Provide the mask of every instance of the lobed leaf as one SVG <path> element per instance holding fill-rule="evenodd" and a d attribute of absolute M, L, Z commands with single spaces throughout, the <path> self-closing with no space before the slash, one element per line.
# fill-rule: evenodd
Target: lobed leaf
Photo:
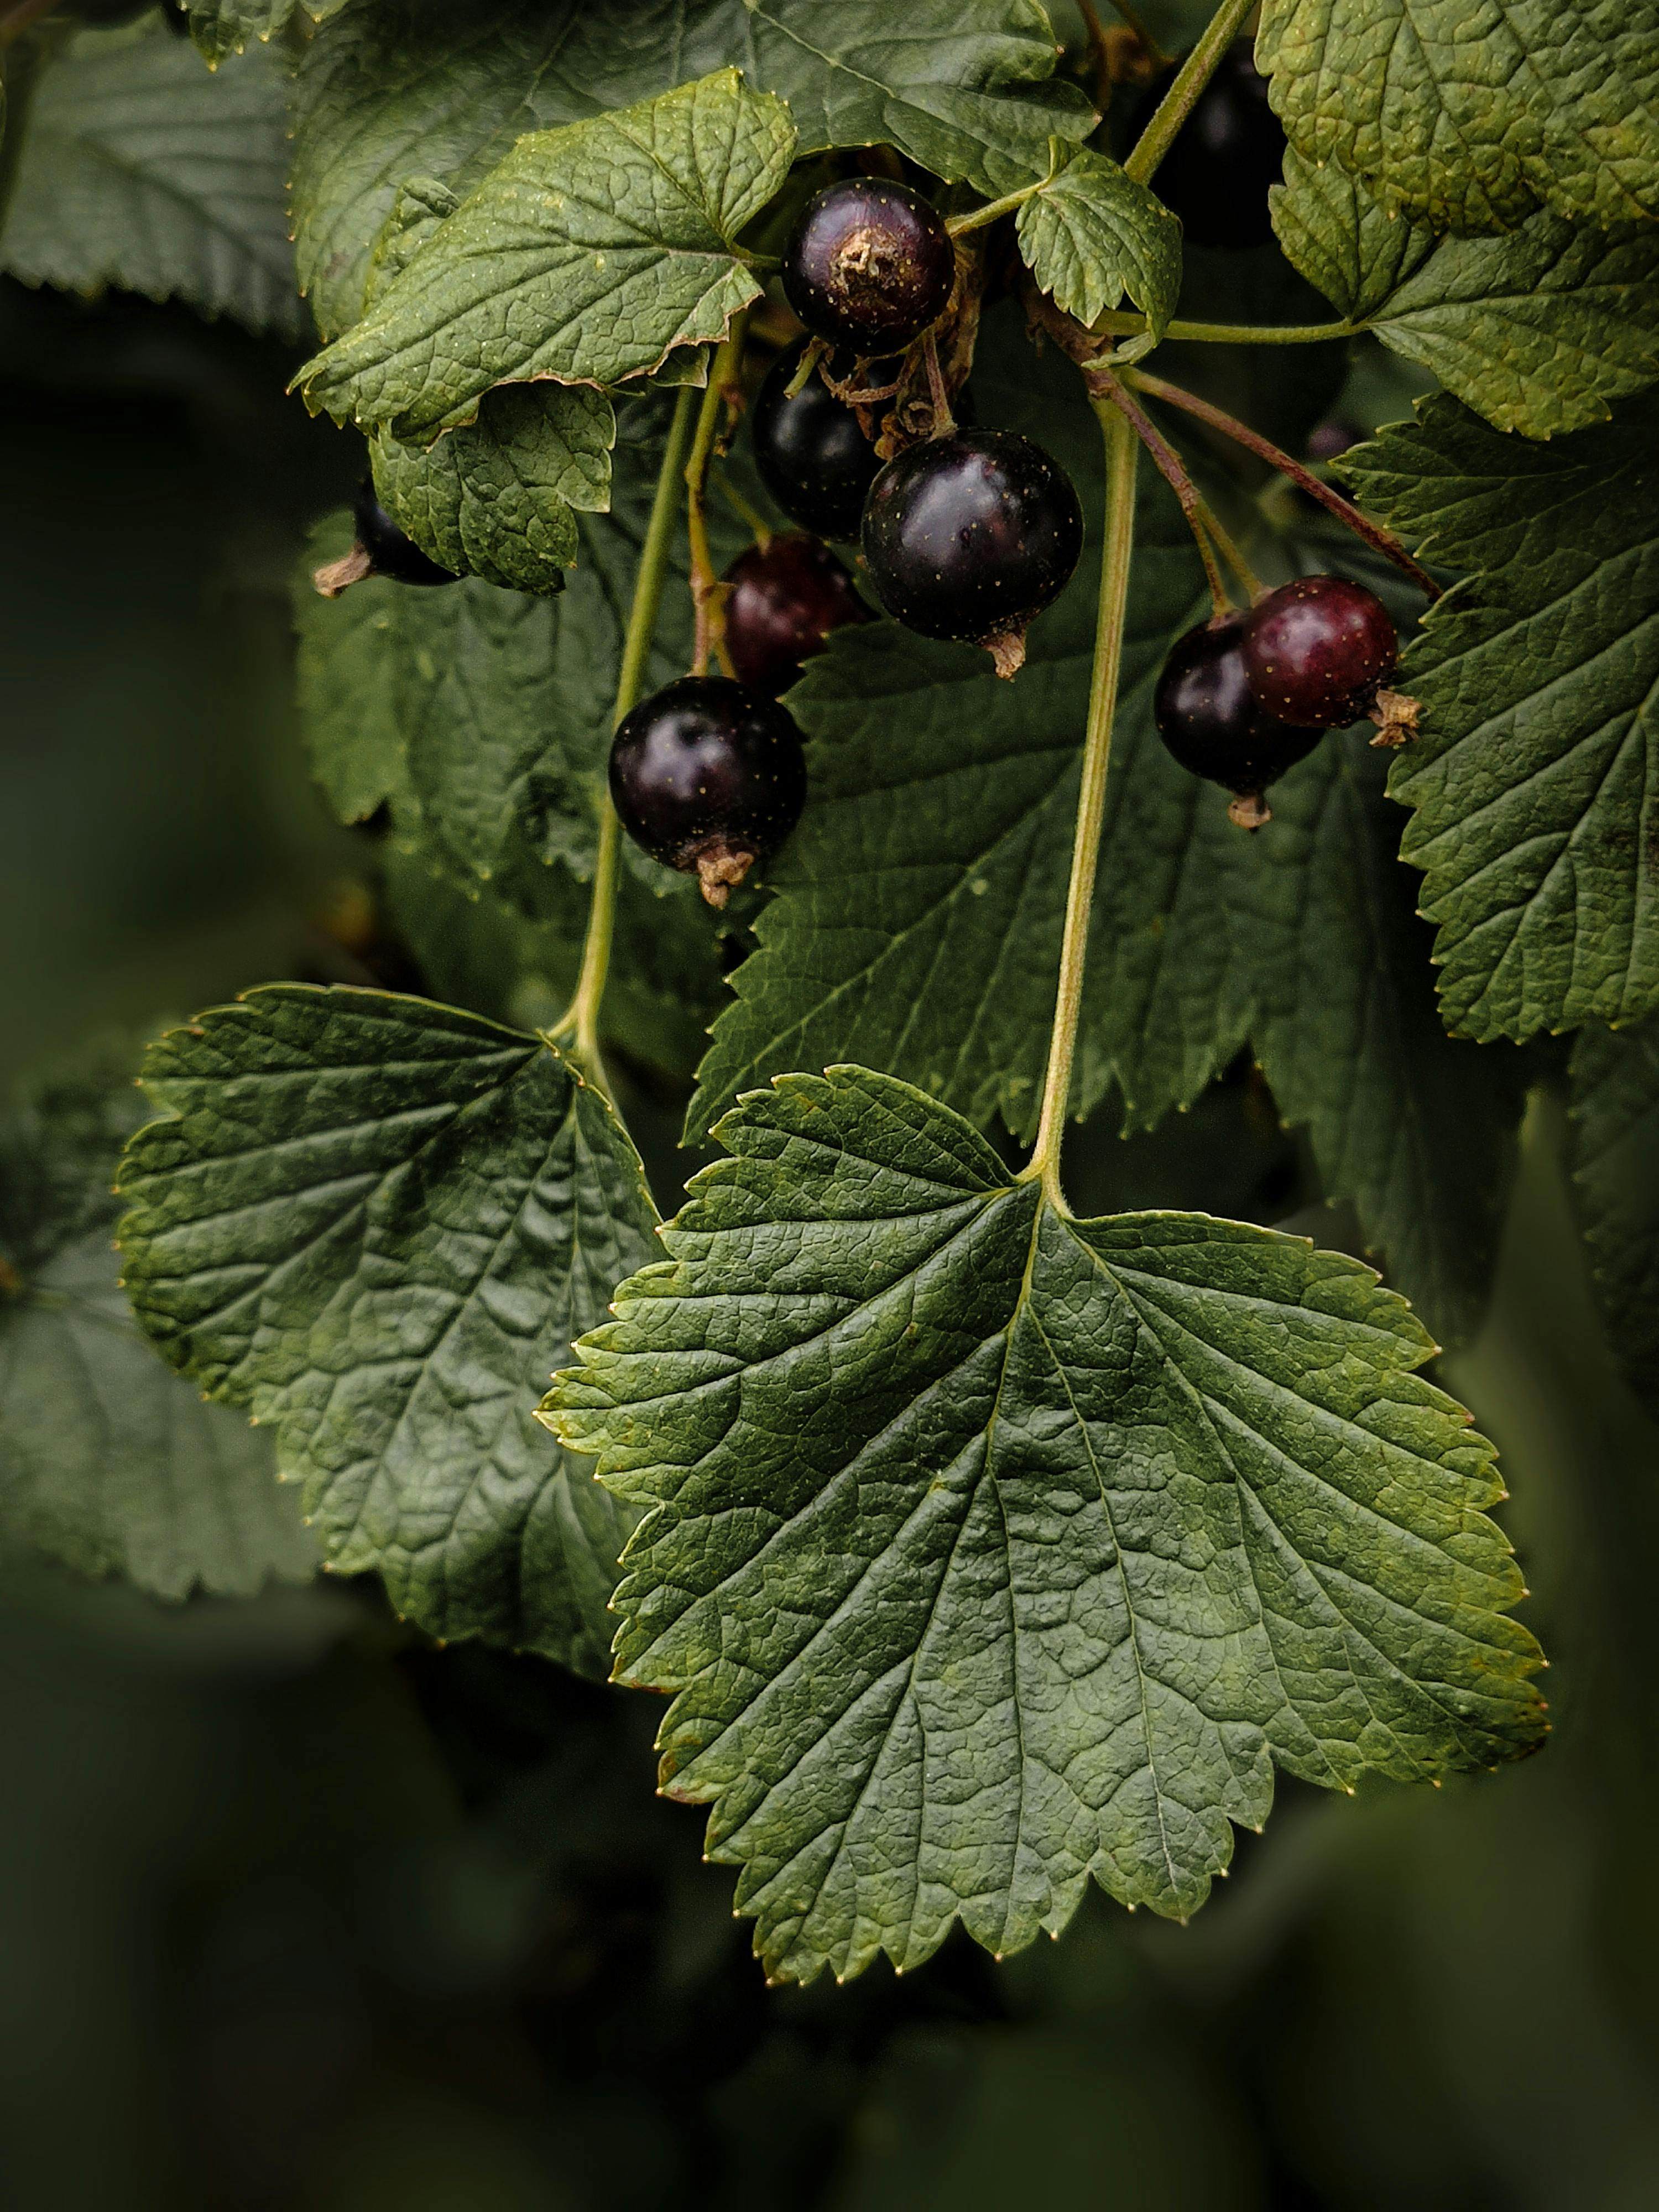
<path fill-rule="evenodd" d="M 1146 315 L 1153 337 L 1161 338 L 1175 311 L 1182 281 L 1181 225 L 1146 185 L 1130 180 L 1118 164 L 1091 150 L 1079 149 L 1064 161 L 1051 182 L 1021 205 L 1015 223 L 1021 252 L 1038 283 L 1064 311 L 1089 325 L 1127 296 Z"/>
<path fill-rule="evenodd" d="M 380 992 L 283 985 L 261 989 L 164 1037 L 148 1056 L 144 1087 L 161 1115 L 134 1136 L 123 1164 L 121 1242 L 135 1312 L 166 1358 L 207 1389 L 273 1426 L 283 1474 L 303 1483 L 306 1508 L 332 1567 L 380 1573 L 398 1610 L 441 1638 L 482 1637 L 600 1672 L 622 1515 L 573 1464 L 549 1448 L 532 1415 L 538 1389 L 573 1339 L 604 1313 L 614 1282 L 650 1254 L 655 1216 L 633 1146 L 605 1102 L 544 1042 L 452 1009 Z"/>
<path fill-rule="evenodd" d="M 1659 8 L 1653 0 L 1265 0 L 1256 42 L 1257 64 L 1273 76 L 1273 99 L 1295 149 L 1315 165 L 1333 161 L 1373 185 L 1388 211 L 1461 232 L 1508 231 L 1539 206 L 1606 227 L 1659 216 Z"/>
<path fill-rule="evenodd" d="M 601 1480 L 647 1516 L 629 1544 L 619 1591 L 618 1679 L 673 1695 L 659 1740 L 665 1789 L 710 1807 L 709 1855 L 740 1867 L 737 1900 L 775 1977 L 855 1973 L 882 1951 L 903 1968 L 927 1958 L 956 1921 L 1000 1954 L 1066 1923 L 1091 1875 L 1122 1903 L 1185 1917 L 1230 1859 L 1232 1823 L 1261 1824 L 1270 1804 L 1272 1766 L 1343 1788 L 1370 1771 L 1415 1779 L 1522 1755 L 1540 1736 L 1534 1641 L 1507 1613 L 1522 1593 L 1508 1546 L 1484 1511 L 1500 1495 L 1490 1449 L 1458 1407 L 1414 1374 L 1432 1348 L 1406 1307 L 1360 1265 L 1268 1231 L 1181 1213 L 1074 1222 L 1002 1167 L 965 1121 L 902 1082 L 845 1066 L 749 1097 L 720 1128 L 732 1157 L 702 1173 L 665 1241 L 672 1256 L 627 1282 L 545 1409 L 566 1443 L 599 1455 Z"/>
<path fill-rule="evenodd" d="M 1576 1128 L 1574 1170 L 1577 1209 L 1593 1255 L 1595 1284 L 1609 1341 L 1631 1384 L 1650 1410 L 1659 1415 L 1659 1025 L 1649 1022 L 1618 1030 L 1589 1024 L 1576 1040 L 1571 1064 L 1571 1109 Z"/>
<path fill-rule="evenodd" d="M 794 152 L 794 132 L 784 102 L 751 89 L 730 69 L 640 104 L 556 131 L 526 135 L 374 297 L 363 320 L 307 366 L 297 380 L 311 408 L 422 443 L 474 418 L 484 392 L 503 381 L 617 382 L 654 370 L 675 349 L 715 340 L 761 288 L 733 246 L 739 231 L 776 194 Z"/>
<path fill-rule="evenodd" d="M 1437 927 L 1443 1012 L 1449 1026 L 1483 1041 L 1567 1027 L 1592 1018 L 1629 1021 L 1659 1004 L 1659 936 L 1650 895 L 1650 793 L 1659 784 L 1659 411 L 1651 399 L 1623 402 L 1612 422 L 1539 446 L 1506 436 L 1441 395 L 1346 461 L 1368 507 L 1436 560 L 1474 572 L 1429 614 L 1407 674 L 1424 708 L 1422 738 L 1396 757 L 1389 792 L 1413 810 L 1401 854 L 1426 873 L 1422 910 Z"/>
<path fill-rule="evenodd" d="M 154 20 L 129 30 L 77 33 L 42 70 L 30 101 L 0 240 L 0 267 L 21 280 L 94 295 L 110 284 L 161 300 L 179 297 L 209 316 L 226 315 L 252 328 L 298 339 L 307 329 L 283 206 L 287 159 L 283 76 L 273 56 L 258 50 L 208 74 L 195 54 Z"/>

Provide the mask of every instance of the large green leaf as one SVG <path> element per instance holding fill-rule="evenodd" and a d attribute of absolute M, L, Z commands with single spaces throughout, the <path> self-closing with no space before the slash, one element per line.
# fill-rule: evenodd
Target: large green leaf
<path fill-rule="evenodd" d="M 1540 211 L 1503 237 L 1437 239 L 1425 227 L 1389 216 L 1367 186 L 1331 165 L 1317 170 L 1291 152 L 1285 162 L 1286 185 L 1274 191 L 1274 224 L 1291 260 L 1352 321 L 1368 325 L 1389 348 L 1431 369 L 1444 386 L 1502 428 L 1544 438 L 1607 417 L 1610 404 L 1659 378 L 1659 222 L 1604 231 Z"/>
<path fill-rule="evenodd" d="M 1181 224 L 1146 187 L 1130 179 L 1116 163 L 1093 151 L 1081 149 L 1060 167 L 1052 181 L 1020 207 L 1016 224 L 1020 249 L 1039 285 L 1054 297 L 1063 310 L 1088 324 L 1127 297 L 1142 310 L 1154 335 L 1160 337 L 1176 308 L 1182 278 Z"/>
<path fill-rule="evenodd" d="M 1395 426 L 1353 458 L 1352 476 L 1368 506 L 1440 562 L 1475 573 L 1429 614 L 1407 677 L 1424 708 L 1422 738 L 1396 756 L 1389 791 L 1415 810 L 1401 851 L 1427 874 L 1422 910 L 1437 925 L 1443 1011 L 1449 1026 L 1483 1040 L 1566 1027 L 1590 1018 L 1630 1020 L 1659 1003 L 1659 924 L 1651 895 L 1652 793 L 1659 786 L 1659 409 L 1650 398 L 1623 403 L 1613 422 L 1539 446 L 1499 434 L 1448 398 L 1435 396 L 1413 422 Z"/>
<path fill-rule="evenodd" d="M 303 1482 L 306 1507 L 333 1566 L 380 1573 L 395 1606 L 436 1636 L 484 1638 L 601 1671 L 621 1516 L 575 1463 L 552 1449 L 532 1417 L 540 1389 L 573 1339 L 605 1312 L 614 1282 L 651 1253 L 654 1213 L 631 1142 L 603 1099 L 542 1042 L 449 1008 L 376 992 L 277 985 L 205 1015 L 151 1048 L 144 1086 L 162 1115 L 134 1137 L 123 1163 L 121 1242 L 135 1312 L 168 1359 L 206 1389 L 274 1426 L 283 1473 Z"/>
<path fill-rule="evenodd" d="M 349 0 L 187 0 L 189 27 L 197 46 L 215 66 L 228 55 L 242 52 L 250 40 L 268 41 L 296 19 L 320 23 L 348 4 Z"/>
<path fill-rule="evenodd" d="M 788 169 L 795 139 L 786 104 L 750 89 L 729 69 L 647 101 L 556 131 L 526 135 L 374 296 L 364 319 L 308 365 L 298 380 L 310 406 L 422 441 L 474 418 L 484 392 L 501 381 L 615 382 L 655 370 L 674 349 L 715 339 L 760 288 L 748 264 L 733 252 L 737 234 L 773 198 Z"/>
<path fill-rule="evenodd" d="M 1540 1740 L 1533 1639 L 1506 1614 L 1522 1591 L 1507 1543 L 1483 1510 L 1500 1495 L 1491 1451 L 1455 1404 L 1413 1374 L 1432 1347 L 1407 1309 L 1360 1265 L 1268 1231 L 1177 1212 L 1077 1222 L 1017 1184 L 967 1122 L 902 1083 L 844 1067 L 752 1096 L 721 1127 L 732 1157 L 702 1172 L 665 1241 L 672 1256 L 628 1282 L 549 1402 L 560 1435 L 599 1456 L 602 1480 L 649 1515 L 630 1542 L 617 1595 L 619 1679 L 674 1694 L 660 1738 L 664 1787 L 711 1806 L 709 1853 L 741 1867 L 737 1900 L 774 1975 L 855 1972 L 882 1951 L 907 1968 L 930 1955 L 956 1920 L 1000 1954 L 1065 1924 L 1091 1874 L 1120 1901 L 1184 1917 L 1230 1860 L 1232 1822 L 1260 1826 L 1270 1806 L 1273 1766 L 1342 1788 L 1370 1771 L 1420 1778 L 1522 1755 Z"/>
<path fill-rule="evenodd" d="M 307 327 L 283 207 L 288 156 L 282 75 L 274 57 L 259 50 L 208 73 L 198 56 L 153 20 L 128 31 L 78 33 L 42 71 L 29 105 L 13 189 L 0 236 L 0 266 L 21 280 L 93 294 L 111 284 L 160 299 L 181 298 L 210 316 L 227 315 L 252 327 L 298 338 Z"/>
<path fill-rule="evenodd" d="M 270 1577 L 303 1581 L 315 1571 L 315 1547 L 301 1524 L 296 1492 L 279 1489 L 270 1441 L 167 1372 L 138 1331 L 119 1285 L 112 1237 L 118 1206 L 111 1190 L 122 1143 L 143 1117 L 126 1057 L 111 1051 L 75 1075 L 46 1085 L 0 1127 L 0 1549 L 36 1548 L 88 1575 L 120 1574 L 154 1595 L 178 1601 L 198 1587 L 219 1595 L 250 1595 Z"/>
<path fill-rule="evenodd" d="M 1315 163 L 1334 161 L 1375 185 L 1388 209 L 1460 231 L 1507 230 L 1538 205 L 1606 225 L 1659 214 L 1659 8 L 1653 0 L 1265 0 L 1256 47 L 1258 64 L 1273 75 L 1274 103 L 1297 150 Z"/>
<path fill-rule="evenodd" d="M 1578 1212 L 1594 1255 L 1595 1286 L 1611 1343 L 1632 1386 L 1659 1416 L 1659 1024 L 1650 1022 L 1615 1031 L 1592 1024 L 1576 1040 L 1571 1063 L 1571 1112 L 1577 1126 L 1574 1168 Z"/>
<path fill-rule="evenodd" d="M 898 13 L 861 0 L 356 0 L 306 51 L 297 83 L 295 200 L 302 278 L 325 334 L 334 335 L 360 316 L 370 247 L 401 184 L 412 175 L 437 175 L 459 192 L 471 190 L 526 131 L 548 129 L 641 100 L 731 64 L 741 67 L 750 85 L 788 100 L 802 152 L 886 141 L 896 144 L 936 174 L 998 194 L 1045 172 L 1050 136 L 1082 139 L 1091 125 L 1088 105 L 1074 85 L 1052 80 L 1056 52 L 1052 29 L 1036 0 L 913 0 Z"/>

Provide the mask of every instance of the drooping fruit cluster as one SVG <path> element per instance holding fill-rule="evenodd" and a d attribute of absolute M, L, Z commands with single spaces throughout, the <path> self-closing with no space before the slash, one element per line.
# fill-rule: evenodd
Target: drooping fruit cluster
<path fill-rule="evenodd" d="M 781 279 L 790 307 L 811 334 L 860 356 L 896 352 L 911 344 L 939 316 L 949 299 L 955 275 L 955 248 L 942 219 L 929 201 L 907 185 L 878 178 L 857 176 L 830 185 L 810 199 L 793 228 L 784 252 Z"/>
<path fill-rule="evenodd" d="M 635 708 L 621 722 L 613 738 L 609 770 L 609 789 L 623 828 L 651 857 L 679 872 L 697 875 L 705 899 L 720 908 L 756 862 L 776 850 L 799 818 L 805 794 L 805 770 L 799 730 L 784 707 L 746 685 L 722 677 L 691 676 L 673 682 Z"/>
<path fill-rule="evenodd" d="M 724 611 L 724 641 L 738 679 L 752 689 L 775 696 L 799 677 L 802 661 L 823 652 L 830 630 L 872 618 L 846 568 L 821 540 L 801 532 L 774 535 L 766 544 L 750 547 L 726 572 L 729 591 Z"/>
<path fill-rule="evenodd" d="M 1181 220 L 1188 239 L 1203 246 L 1240 248 L 1267 243 L 1273 235 L 1267 194 L 1280 179 L 1286 138 L 1269 104 L 1267 80 L 1255 68 L 1251 39 L 1234 40 L 1178 131 L 1155 175 L 1152 189 Z M 1131 142 L 1141 134 L 1175 78 L 1178 62 L 1154 78 L 1130 118 Z"/>
<path fill-rule="evenodd" d="M 428 586 L 458 582 L 458 576 L 430 559 L 397 525 L 375 496 L 372 477 L 363 478 L 353 503 L 354 546 L 343 558 L 317 569 L 313 580 L 320 595 L 331 599 L 368 576 L 382 576 L 405 585 Z"/>
<path fill-rule="evenodd" d="M 1299 578 L 1265 595 L 1248 613 L 1231 611 L 1188 632 L 1171 648 L 1153 700 L 1155 721 L 1167 749 L 1182 765 L 1232 792 L 1231 818 L 1243 827 L 1255 829 L 1271 817 L 1262 797 L 1267 788 L 1313 749 L 1324 732 L 1370 714 L 1382 726 L 1378 742 L 1398 743 L 1415 727 L 1416 703 L 1385 689 L 1397 665 L 1398 643 L 1392 620 L 1373 592 L 1345 579 L 1319 575 Z"/>
<path fill-rule="evenodd" d="M 975 428 L 961 428 L 900 453 L 881 470 L 866 501 L 861 542 L 872 587 L 886 611 L 923 635 L 983 645 L 992 652 L 1000 674 L 1013 675 L 1023 661 L 1024 629 L 1058 595 L 1075 569 L 1084 540 L 1081 509 L 1069 477 L 1039 445 L 1017 433 Z"/>
<path fill-rule="evenodd" d="M 835 396 L 815 372 L 792 398 L 787 389 L 800 368 L 801 349 L 797 349 L 776 362 L 762 386 L 751 415 L 751 434 L 757 465 L 769 492 L 789 518 L 823 538 L 842 541 L 856 540 L 866 495 L 881 464 L 853 410 Z"/>

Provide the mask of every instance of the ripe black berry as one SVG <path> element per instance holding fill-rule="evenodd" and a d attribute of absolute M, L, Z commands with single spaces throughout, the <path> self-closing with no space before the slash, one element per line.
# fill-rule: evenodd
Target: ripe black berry
<path fill-rule="evenodd" d="M 815 371 L 794 398 L 787 397 L 787 386 L 799 368 L 801 353 L 799 349 L 780 360 L 763 382 L 750 417 L 756 465 L 770 495 L 790 518 L 822 537 L 846 541 L 857 538 L 865 498 L 880 464 L 854 413 L 831 393 Z"/>
<path fill-rule="evenodd" d="M 1273 237 L 1267 197 L 1269 187 L 1281 180 L 1285 136 L 1268 102 L 1268 82 L 1255 67 L 1252 40 L 1244 37 L 1231 43 L 1211 80 L 1180 129 L 1153 179 L 1153 190 L 1181 219 L 1188 239 L 1202 246 L 1231 248 L 1263 245 Z M 1132 141 L 1141 134 L 1174 79 L 1178 62 L 1154 79 L 1131 118 Z"/>
<path fill-rule="evenodd" d="M 994 652 L 1000 673 L 1012 675 L 1023 659 L 1022 633 L 1031 620 L 1056 597 L 1073 572 L 1081 550 L 1084 524 L 1076 493 L 1066 473 L 1040 447 L 1017 433 L 960 427 L 946 436 L 912 447 L 884 466 L 866 500 L 861 540 L 872 584 L 886 611 L 923 635 L 983 644 Z"/>
<path fill-rule="evenodd" d="M 1254 697 L 1271 714 L 1297 726 L 1343 727 L 1369 713 L 1397 668 L 1398 642 L 1392 620 L 1380 600 L 1365 587 L 1344 579 L 1322 574 L 1300 578 L 1266 595 L 1246 619 L 1243 643 L 1247 675 Z"/>
<path fill-rule="evenodd" d="M 908 347 L 940 314 L 949 299 L 955 272 L 955 246 L 936 208 L 910 187 L 882 179 L 861 177 L 835 183 L 813 196 L 799 216 L 785 249 L 781 277 L 788 303 L 809 331 L 861 357 Z"/>
<path fill-rule="evenodd" d="M 1233 793 L 1231 817 L 1242 827 L 1255 829 L 1271 817 L 1261 794 L 1318 744 L 1321 730 L 1291 726 L 1266 712 L 1252 693 L 1245 666 L 1243 641 L 1247 617 L 1234 611 L 1194 628 L 1177 641 L 1165 660 L 1154 695 L 1154 719 L 1160 738 L 1180 765 Z"/>
<path fill-rule="evenodd" d="M 757 860 L 776 848 L 798 820 L 806 791 L 800 732 L 787 709 L 749 687 L 721 677 L 693 677 L 678 679 L 635 708 L 619 725 L 612 743 L 609 775 L 611 793 L 623 829 L 653 858 L 683 872 L 696 874 L 708 903 L 719 907 Z"/>
<path fill-rule="evenodd" d="M 805 533 L 773 536 L 766 546 L 750 547 L 726 572 L 731 589 L 725 607 L 725 641 L 738 680 L 753 689 L 775 696 L 799 678 L 802 660 L 823 652 L 830 630 L 872 618 L 847 569 L 822 541 Z"/>
<path fill-rule="evenodd" d="M 431 586 L 452 583 L 459 578 L 428 557 L 398 526 L 375 497 L 372 478 L 364 478 L 352 507 L 356 541 L 368 558 L 373 573 L 408 585 Z"/>

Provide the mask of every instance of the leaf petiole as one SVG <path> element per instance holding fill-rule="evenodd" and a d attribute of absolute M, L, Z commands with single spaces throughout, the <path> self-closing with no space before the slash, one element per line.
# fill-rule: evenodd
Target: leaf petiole
<path fill-rule="evenodd" d="M 1123 163 L 1125 173 L 1133 181 L 1148 185 L 1232 41 L 1256 3 L 1256 0 L 1224 0 L 1192 49 L 1139 139 Z"/>
<path fill-rule="evenodd" d="M 611 726 L 618 725 L 637 701 L 655 630 L 690 429 L 696 388 L 687 386 L 678 392 L 637 571 L 621 662 Z M 550 1045 L 569 1037 L 590 1080 L 608 1097 L 599 1048 L 598 1018 L 610 967 L 619 867 L 620 824 L 607 790 L 600 797 L 599 843 L 581 967 L 573 999 L 556 1025 L 541 1034 Z"/>

